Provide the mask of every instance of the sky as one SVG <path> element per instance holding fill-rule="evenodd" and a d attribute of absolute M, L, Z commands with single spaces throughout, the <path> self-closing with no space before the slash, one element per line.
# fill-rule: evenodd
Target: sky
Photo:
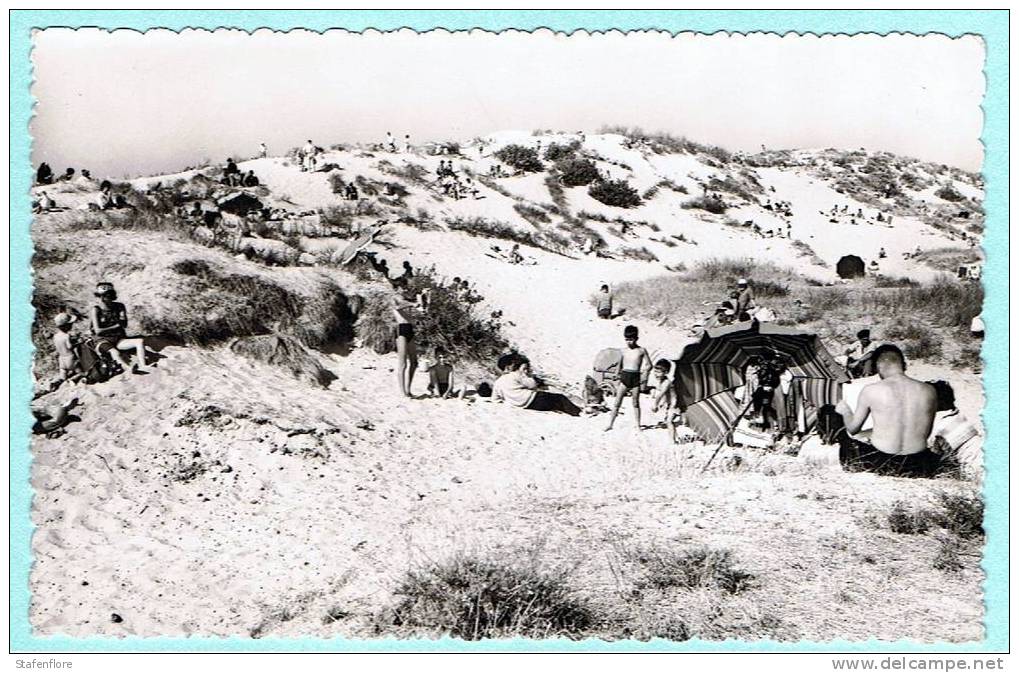
<path fill-rule="evenodd" d="M 34 33 L 35 116 L 31 126 L 34 164 L 46 160 L 57 172 L 68 166 L 89 169 L 94 176 L 120 177 L 171 172 L 208 159 L 255 155 L 259 141 L 277 155 L 312 138 L 317 145 L 382 141 L 387 131 L 414 140 L 464 140 L 503 130 L 549 129 L 594 132 L 604 125 L 626 125 L 667 132 L 735 150 L 838 147 L 884 150 L 979 172 L 984 154 L 981 144 L 984 46 L 978 37 L 911 36 L 671 35 L 662 33 L 556 34 L 551 32 L 387 33 L 232 31 L 117 31 L 48 29 Z"/>

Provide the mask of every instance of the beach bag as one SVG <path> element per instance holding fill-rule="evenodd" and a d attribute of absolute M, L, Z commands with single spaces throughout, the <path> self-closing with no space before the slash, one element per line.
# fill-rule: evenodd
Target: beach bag
<path fill-rule="evenodd" d="M 75 349 L 81 370 L 84 373 L 85 381 L 90 384 L 94 384 L 103 382 L 109 379 L 112 375 L 112 365 L 106 360 L 98 355 L 95 350 L 94 342 L 88 341 L 84 341 L 76 344 Z"/>

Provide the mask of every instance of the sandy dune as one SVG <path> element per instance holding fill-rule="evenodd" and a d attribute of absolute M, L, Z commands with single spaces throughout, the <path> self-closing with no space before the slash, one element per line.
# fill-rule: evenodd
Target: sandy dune
<path fill-rule="evenodd" d="M 663 429 L 635 433 L 625 412 L 612 433 L 603 433 L 604 417 L 572 419 L 477 401 L 406 400 L 397 392 L 393 357 L 362 350 L 320 357 L 337 378 L 328 389 L 312 389 L 277 370 L 236 356 L 228 350 L 167 347 L 154 373 L 59 390 L 47 400 L 80 399 L 79 417 L 60 438 L 33 437 L 33 626 L 41 635 L 211 635 L 372 637 L 374 616 L 391 601 L 394 586 L 411 566 L 459 551 L 494 553 L 530 548 L 575 569 L 579 588 L 596 601 L 614 601 L 622 591 L 618 568 L 625 547 L 701 544 L 730 549 L 759 580 L 755 589 L 721 605 L 665 594 L 647 609 L 681 614 L 699 637 L 718 638 L 975 640 L 982 632 L 981 574 L 974 563 L 951 575 L 932 568 L 935 545 L 927 537 L 896 535 L 874 523 L 897 500 L 931 504 L 939 494 L 968 488 L 955 481 L 922 482 L 810 469 L 792 457 L 743 451 L 741 467 L 720 460 L 704 475 L 699 470 L 714 448 L 699 442 L 670 446 Z M 486 254 L 508 242 L 394 224 L 376 249 L 396 270 L 403 259 L 472 281 L 484 298 L 483 311 L 503 310 L 507 336 L 558 387 L 575 392 L 598 349 L 620 344 L 623 324 L 638 323 L 648 349 L 674 349 L 688 338 L 681 330 L 637 319 L 598 320 L 587 300 L 600 284 L 659 277 L 671 265 L 715 257 L 761 257 L 832 283 L 834 262 L 847 251 L 872 259 L 885 246 L 884 273 L 927 279 L 934 271 L 900 256 L 907 250 L 961 245 L 947 232 L 905 217 L 892 229 L 874 222 L 875 210 L 839 193 L 804 167 L 756 169 L 767 199 L 793 201 L 792 239 L 760 237 L 681 204 L 721 170 L 692 155 L 651 153 L 625 147 L 620 135 L 588 135 L 584 147 L 604 159 L 598 166 L 644 191 L 667 178 L 689 195 L 665 190 L 628 212 L 600 204 L 579 187 L 564 192 L 571 211 L 649 222 L 620 237 L 594 218 L 586 223 L 609 241 L 609 251 L 645 246 L 658 256 L 657 263 L 524 248 L 534 265 L 513 266 Z M 135 268 L 95 267 L 87 259 L 66 263 L 65 299 L 86 305 L 94 282 L 113 278 L 130 306 L 173 309 L 164 268 L 174 260 L 192 257 L 219 261 L 242 273 L 269 274 L 294 288 L 327 276 L 349 287 L 353 277 L 329 267 L 268 269 L 225 253 L 143 231 L 66 230 L 67 214 L 41 216 L 33 231 L 38 245 L 81 245 L 107 259 L 130 249 Z M 435 189 L 409 184 L 404 211 L 426 210 L 436 223 L 452 217 L 483 217 L 535 231 L 512 206 L 552 202 L 544 179 L 538 175 L 498 180 L 500 192 L 481 185 L 482 199 L 443 200 Z M 343 205 L 322 173 L 303 173 L 281 157 L 241 162 L 267 185 L 269 203 L 296 211 Z M 421 164 L 433 175 L 441 157 L 355 151 L 326 153 L 346 175 L 393 182 L 379 162 Z M 507 143 L 568 142 L 573 136 L 510 133 L 492 135 L 456 163 L 486 174 L 494 150 Z M 914 370 L 923 378 L 952 377 L 963 413 L 977 419 L 983 402 L 979 378 L 920 362 Z M 864 224 L 832 223 L 821 212 L 843 202 L 868 214 Z M 778 227 L 780 220 L 758 205 L 743 202 L 729 216 Z M 59 204 L 74 208 L 89 194 L 54 191 Z M 828 267 L 809 263 L 793 241 L 807 243 Z M 135 187 L 191 176 L 184 174 L 135 179 Z M 680 233 L 698 244 L 665 245 L 659 240 Z M 345 241 L 316 240 L 324 248 Z M 413 392 L 425 392 L 421 375 Z"/>

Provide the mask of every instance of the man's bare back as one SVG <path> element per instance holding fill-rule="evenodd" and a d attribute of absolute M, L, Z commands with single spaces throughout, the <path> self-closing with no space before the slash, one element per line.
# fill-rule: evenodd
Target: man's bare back
<path fill-rule="evenodd" d="M 930 385 L 911 378 L 902 373 L 869 385 L 861 392 L 856 417 L 868 410 L 873 420 L 873 427 L 870 443 L 882 452 L 895 455 L 908 455 L 923 451 L 927 446 L 927 440 L 931 432 L 937 405 L 935 389 Z"/>

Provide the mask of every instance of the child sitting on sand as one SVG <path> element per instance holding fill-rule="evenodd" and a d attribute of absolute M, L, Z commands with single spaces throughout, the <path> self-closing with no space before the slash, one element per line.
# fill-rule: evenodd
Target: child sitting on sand
<path fill-rule="evenodd" d="M 604 392 L 592 376 L 585 376 L 583 398 L 584 405 L 583 412 L 589 414 L 594 414 L 609 410 L 604 406 Z"/>
<path fill-rule="evenodd" d="M 665 358 L 659 360 L 654 364 L 655 382 L 652 412 L 657 412 L 660 406 L 664 405 L 665 411 L 665 420 L 672 443 L 678 443 L 675 419 L 679 414 L 678 397 L 675 390 L 675 365 Z"/>
<path fill-rule="evenodd" d="M 466 389 L 458 391 L 454 390 L 454 369 L 445 350 L 437 346 L 434 351 L 435 363 L 429 367 L 429 381 L 428 390 L 430 394 L 438 396 L 444 400 L 454 396 L 463 397 Z"/>

